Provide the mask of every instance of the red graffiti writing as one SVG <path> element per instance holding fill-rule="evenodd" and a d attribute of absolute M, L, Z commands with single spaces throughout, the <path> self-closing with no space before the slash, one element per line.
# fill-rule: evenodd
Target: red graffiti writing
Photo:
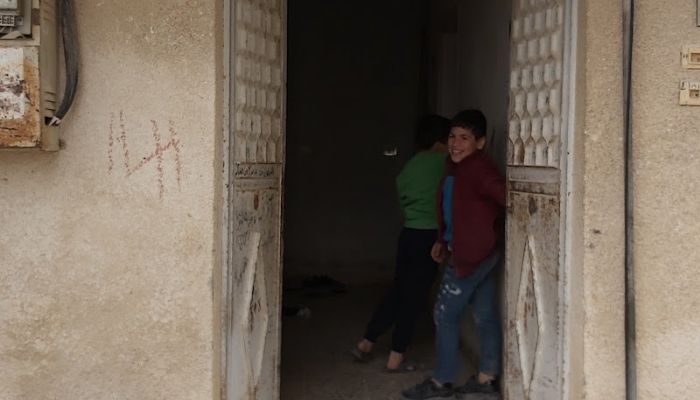
<path fill-rule="evenodd" d="M 166 165 L 164 157 L 166 153 L 171 152 L 173 156 L 175 167 L 176 179 L 179 189 L 181 189 L 182 173 L 181 152 L 180 143 L 173 121 L 168 121 L 168 140 L 164 142 L 158 122 L 154 120 L 150 120 L 151 132 L 153 139 L 153 150 L 148 154 L 142 157 L 136 164 L 132 163 L 129 147 L 129 134 L 125 122 L 124 112 L 120 111 L 118 119 L 118 135 L 115 134 L 115 115 L 111 114 L 110 122 L 108 132 L 108 170 L 111 175 L 115 166 L 114 155 L 115 141 L 120 143 L 124 169 L 127 177 L 129 177 L 142 170 L 147 166 L 151 164 L 155 164 L 156 178 L 156 183 L 158 190 L 159 199 L 163 199 L 165 192 L 165 183 Z"/>

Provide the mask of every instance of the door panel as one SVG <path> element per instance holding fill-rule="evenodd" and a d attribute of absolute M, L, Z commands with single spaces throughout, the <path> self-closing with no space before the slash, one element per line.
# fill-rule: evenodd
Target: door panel
<path fill-rule="evenodd" d="M 284 149 L 284 134 L 286 11 L 286 0 L 234 0 L 233 4 L 232 77 L 231 110 L 232 116 L 231 129 L 232 143 L 230 155 L 229 229 L 230 247 L 228 282 L 231 315 L 227 335 L 227 399 L 279 399 L 281 277 L 281 214 Z"/>
<path fill-rule="evenodd" d="M 507 226 L 508 238 L 506 280 L 507 305 L 506 364 L 506 399 L 559 399 L 559 372 L 557 359 L 559 355 L 559 217 L 559 196 L 510 191 L 509 196 L 509 205 Z"/>
<path fill-rule="evenodd" d="M 510 89 L 511 90 L 508 153 L 508 163 L 512 165 L 559 167 L 560 139 L 562 126 L 562 99 L 564 67 L 564 0 L 514 0 L 511 28 L 511 66 Z"/>
<path fill-rule="evenodd" d="M 562 381 L 563 356 L 562 345 L 564 300 L 560 297 L 565 280 L 562 274 L 561 256 L 562 222 L 561 189 L 566 177 L 566 164 L 560 156 L 565 141 L 566 80 L 568 76 L 567 46 L 565 44 L 568 20 L 565 16 L 569 6 L 568 0 L 514 0 L 511 33 L 510 115 L 508 141 L 508 208 L 506 228 L 507 240 L 505 284 L 506 298 L 506 327 L 504 361 L 504 395 L 507 400 L 558 400 L 563 398 Z"/>

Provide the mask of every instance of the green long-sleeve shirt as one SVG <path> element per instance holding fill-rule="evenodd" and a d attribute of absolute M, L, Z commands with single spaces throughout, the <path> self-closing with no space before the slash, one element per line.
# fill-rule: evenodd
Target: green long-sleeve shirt
<path fill-rule="evenodd" d="M 436 204 L 436 195 L 440 180 L 444 172 L 446 153 L 435 151 L 422 151 L 408 161 L 396 179 L 400 205 L 404 215 L 404 227 L 418 229 L 437 229 Z"/>

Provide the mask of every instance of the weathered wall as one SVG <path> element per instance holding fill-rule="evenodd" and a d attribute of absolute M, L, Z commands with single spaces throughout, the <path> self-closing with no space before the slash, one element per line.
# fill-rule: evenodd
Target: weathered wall
<path fill-rule="evenodd" d="M 294 2 L 289 8 L 288 112 L 285 199 L 285 274 L 326 274 L 350 280 L 376 279 L 377 272 L 392 273 L 400 216 L 394 180 L 404 161 L 411 155 L 415 122 L 420 112 L 420 85 L 421 35 L 424 0 L 375 2 L 365 1 L 324 0 Z M 396 157 L 383 156 L 383 152 L 395 148 L 399 151 Z"/>
<path fill-rule="evenodd" d="M 578 22 L 575 136 L 568 148 L 574 155 L 569 164 L 568 213 L 569 220 L 567 254 L 569 274 L 569 325 L 567 335 L 569 361 L 566 365 L 571 399 L 625 399 L 624 297 L 624 181 L 622 53 L 623 49 L 622 1 L 595 0 L 580 2 L 575 16 Z"/>
<path fill-rule="evenodd" d="M 695 399 L 700 391 L 700 381 L 696 378 L 700 372 L 700 315 L 697 311 L 700 304 L 700 275 L 697 270 L 700 260 L 700 253 L 696 250 L 700 244 L 700 209 L 696 206 L 700 193 L 700 159 L 698 155 L 700 144 L 697 124 L 700 108 L 678 105 L 678 88 L 680 79 L 700 79 L 700 72 L 681 69 L 680 52 L 684 44 L 700 44 L 700 28 L 696 27 L 696 2 L 691 0 L 665 2 L 638 0 L 636 4 L 633 86 L 634 240 L 634 261 L 636 289 L 638 390 L 640 400 L 668 398 Z"/>
<path fill-rule="evenodd" d="M 129 0 L 114 2 L 79 0 L 76 4 L 82 55 L 81 86 L 74 108 L 61 129 L 66 148 L 56 154 L 0 152 L 0 396 L 4 400 L 33 399 L 210 399 L 218 397 L 215 368 L 219 355 L 211 287 L 216 282 L 215 195 L 220 177 L 215 170 L 215 157 L 220 154 L 216 38 L 220 1 L 179 0 L 152 2 Z"/>

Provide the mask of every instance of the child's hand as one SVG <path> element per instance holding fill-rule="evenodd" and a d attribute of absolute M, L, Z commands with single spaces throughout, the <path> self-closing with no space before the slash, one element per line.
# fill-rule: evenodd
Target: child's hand
<path fill-rule="evenodd" d="M 446 253 L 444 244 L 441 242 L 435 242 L 431 250 L 431 256 L 434 261 L 438 263 L 442 263 L 444 261 L 445 257 L 445 253 Z"/>

